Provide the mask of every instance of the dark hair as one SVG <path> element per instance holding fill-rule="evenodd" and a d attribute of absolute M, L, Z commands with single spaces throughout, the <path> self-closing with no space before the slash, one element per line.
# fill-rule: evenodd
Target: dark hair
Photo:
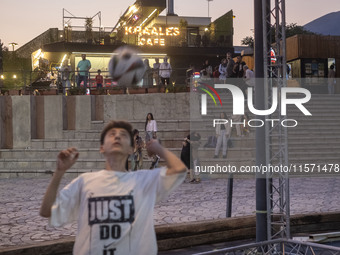
<path fill-rule="evenodd" d="M 146 129 L 148 121 L 148 115 L 150 114 L 151 116 L 151 120 L 154 120 L 153 114 L 151 113 L 148 113 L 146 117 L 145 128 L 145 132 L 146 130 Z"/>
<path fill-rule="evenodd" d="M 332 64 L 330 67 L 330 69 L 334 69 L 334 65 Z"/>
<path fill-rule="evenodd" d="M 97 72 L 101 72 L 100 68 Z"/>
<path fill-rule="evenodd" d="M 220 112 L 220 117 L 222 113 L 223 114 L 224 114 L 225 119 L 229 119 L 228 115 L 224 112 Z"/>
<path fill-rule="evenodd" d="M 140 132 L 136 129 L 132 129 L 134 130 L 132 132 L 133 136 L 139 133 Z"/>
<path fill-rule="evenodd" d="M 104 140 L 107 133 L 107 132 L 113 128 L 120 128 L 124 129 L 129 133 L 130 137 L 130 143 L 133 148 L 134 144 L 134 137 L 132 131 L 132 126 L 129 122 L 123 121 L 111 121 L 106 125 L 101 133 L 100 140 L 100 144 L 102 145 L 104 144 Z"/>

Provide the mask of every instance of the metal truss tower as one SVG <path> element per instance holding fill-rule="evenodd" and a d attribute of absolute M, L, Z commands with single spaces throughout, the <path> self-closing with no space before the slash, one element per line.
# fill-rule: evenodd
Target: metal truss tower
<path fill-rule="evenodd" d="M 266 129 L 265 133 L 266 145 L 266 159 L 267 165 L 276 166 L 288 166 L 288 147 L 287 128 L 282 127 L 281 122 L 284 118 L 281 114 L 281 88 L 286 86 L 286 74 L 287 70 L 286 59 L 285 10 L 285 0 L 262 0 L 263 36 L 264 69 L 265 93 L 265 106 L 268 110 L 271 105 L 273 96 L 272 91 L 273 86 L 278 88 L 278 104 L 277 111 L 266 119 L 276 119 L 274 125 L 270 122 L 266 121 Z M 274 174 L 268 172 L 266 184 L 267 202 L 267 234 L 268 240 L 279 238 L 290 238 L 290 211 L 289 188 L 289 182 L 288 173 L 279 172 Z"/>

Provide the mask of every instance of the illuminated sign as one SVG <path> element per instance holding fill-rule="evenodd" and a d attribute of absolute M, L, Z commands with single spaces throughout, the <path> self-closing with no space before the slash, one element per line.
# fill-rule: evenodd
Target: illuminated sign
<path fill-rule="evenodd" d="M 178 27 L 165 27 L 167 28 L 159 27 L 147 27 L 143 28 L 139 26 L 131 26 L 129 27 L 125 27 L 125 35 L 137 35 L 138 37 L 138 45 L 148 45 L 152 46 L 154 45 L 165 46 L 165 38 L 163 37 L 177 36 L 181 33 Z"/>

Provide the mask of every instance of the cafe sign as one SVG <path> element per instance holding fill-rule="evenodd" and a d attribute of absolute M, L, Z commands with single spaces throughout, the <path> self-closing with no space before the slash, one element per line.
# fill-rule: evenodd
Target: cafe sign
<path fill-rule="evenodd" d="M 128 27 L 125 27 L 125 35 L 138 35 L 138 45 L 142 45 L 141 46 L 145 45 L 154 46 L 154 45 L 165 46 L 165 38 L 168 37 L 174 37 L 179 36 L 180 32 L 178 27 L 147 27 L 143 28 L 139 26 L 132 26 Z"/>

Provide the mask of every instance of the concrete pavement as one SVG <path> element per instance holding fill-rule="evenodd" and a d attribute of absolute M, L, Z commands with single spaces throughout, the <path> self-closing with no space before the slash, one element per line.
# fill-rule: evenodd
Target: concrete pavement
<path fill-rule="evenodd" d="M 23 245 L 36 244 L 40 242 L 55 240 L 76 235 L 76 223 L 70 224 L 61 228 L 53 228 L 48 226 L 46 219 L 40 217 L 38 213 L 42 198 L 51 177 L 47 176 L 40 177 L 0 179 L 0 248 L 13 247 Z M 164 201 L 156 205 L 154 217 L 156 225 L 179 223 L 212 219 L 225 218 L 226 210 L 226 197 L 227 179 L 217 179 L 215 180 L 204 180 L 199 184 L 184 183 Z M 340 177 L 333 177 L 327 178 L 316 177 L 312 178 L 291 178 L 290 184 L 291 190 L 291 214 L 326 212 L 340 211 Z M 255 179 L 235 179 L 232 216 L 255 215 Z M 64 177 L 61 187 L 68 183 L 73 177 Z"/>

